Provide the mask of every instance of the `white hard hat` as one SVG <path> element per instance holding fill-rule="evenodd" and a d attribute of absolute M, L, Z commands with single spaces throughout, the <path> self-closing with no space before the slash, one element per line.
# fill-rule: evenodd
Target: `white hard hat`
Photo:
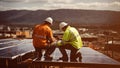
<path fill-rule="evenodd" d="M 49 17 L 45 19 L 45 21 L 50 23 L 51 25 L 53 23 L 53 19 L 50 17 Z"/>
<path fill-rule="evenodd" d="M 66 22 L 61 22 L 59 25 L 60 30 L 62 30 L 62 28 L 68 25 Z"/>

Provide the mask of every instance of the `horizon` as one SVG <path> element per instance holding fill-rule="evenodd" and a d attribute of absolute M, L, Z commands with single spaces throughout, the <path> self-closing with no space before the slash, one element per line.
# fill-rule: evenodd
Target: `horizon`
<path fill-rule="evenodd" d="M 33 0 L 35 1 L 31 0 L 0 0 L 0 11 L 15 10 L 34 10 L 32 11 L 41 10 L 50 10 L 65 9 L 73 9 L 88 10 L 101 10 L 116 11 L 120 11 L 119 6 L 120 8 L 120 0 L 88 0 L 90 1 L 86 0 Z"/>
<path fill-rule="evenodd" d="M 101 11 L 114 12 L 120 12 L 120 11 L 108 10 L 102 10 L 90 9 L 52 9 L 48 10 L 44 9 L 30 10 L 28 9 L 12 9 L 10 10 L 0 10 L 0 12 L 9 11 L 42 11 L 40 10 L 46 11 L 50 11 L 63 10 L 75 10 L 88 11 Z"/>

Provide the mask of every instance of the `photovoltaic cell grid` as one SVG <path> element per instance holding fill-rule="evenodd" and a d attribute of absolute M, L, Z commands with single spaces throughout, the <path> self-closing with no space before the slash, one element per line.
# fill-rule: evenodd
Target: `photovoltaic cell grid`
<path fill-rule="evenodd" d="M 4 58 L 13 59 L 18 56 L 23 55 L 32 51 L 34 51 L 34 47 L 32 45 L 30 41 L 28 43 L 25 39 L 24 41 L 19 41 L 18 43 L 18 41 L 13 43 L 15 46 L 3 49 L 0 50 L 0 58 Z M 18 45 L 15 45 L 16 44 Z"/>
<path fill-rule="evenodd" d="M 82 47 L 80 50 L 80 51 L 82 55 L 82 63 L 97 63 L 100 64 L 98 63 L 105 64 L 120 64 L 120 62 L 117 61 L 103 54 L 88 47 Z M 35 50 L 34 49 L 34 48 L 32 44 L 32 40 L 22 40 L 24 41 L 19 41 L 19 44 L 13 47 L 8 48 L 4 49 L 1 49 L 0 52 L 0 58 L 4 58 L 13 59 L 18 56 L 21 55 L 28 53 Z M 52 55 L 54 59 L 53 60 L 53 61 L 57 61 L 58 58 L 62 56 L 58 48 L 56 48 L 56 49 Z M 70 51 L 68 49 L 67 51 L 68 55 L 70 55 Z"/>

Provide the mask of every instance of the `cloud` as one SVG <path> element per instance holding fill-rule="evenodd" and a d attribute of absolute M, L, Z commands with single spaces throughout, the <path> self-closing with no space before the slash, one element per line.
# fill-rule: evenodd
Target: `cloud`
<path fill-rule="evenodd" d="M 72 9 L 96 9 L 100 10 L 104 9 L 102 10 L 106 9 L 110 10 L 115 9 L 120 11 L 120 9 L 116 7 L 120 7 L 120 2 L 116 2 L 106 3 L 95 2 L 91 3 L 86 3 L 82 2 L 78 3 L 74 3 L 68 2 L 70 3 L 66 2 L 68 3 L 57 3 L 45 4 L 42 6 L 48 9 L 62 9 L 66 8 L 67 10 L 67 8 Z"/>
<path fill-rule="evenodd" d="M 0 0 L 0 1 L 5 2 L 29 2 L 27 3 L 34 2 L 38 2 L 51 3 L 69 3 L 75 0 Z"/>
<path fill-rule="evenodd" d="M 120 11 L 119 6 L 120 8 L 120 2 L 117 2 L 105 3 L 96 2 L 92 3 L 86 3 L 83 2 L 79 3 L 73 3 L 75 4 L 67 3 L 66 4 L 60 3 L 55 3 L 49 4 L 45 4 L 44 7 L 48 7 L 48 9 L 56 9 L 54 8 L 58 9 L 56 8 L 63 9 L 65 8 L 66 10 L 67 8 L 72 9 L 89 9 L 102 10 L 114 10 L 114 9 L 118 11 Z"/>
<path fill-rule="evenodd" d="M 92 9 L 101 10 L 113 10 L 120 11 L 120 7 L 119 9 L 120 5 L 120 2 L 116 2 L 106 3 L 95 2 L 93 3 L 78 3 L 77 2 L 76 7 L 80 8 Z M 79 6 L 80 6 L 81 7 L 79 7 Z"/>
<path fill-rule="evenodd" d="M 120 10 L 119 6 L 120 8 L 120 3 L 119 1 L 105 2 L 78 2 L 78 0 L 74 1 L 75 0 L 73 0 L 4 0 L 0 1 L 0 11 L 1 9 L 4 10 L 19 9 L 35 10 L 43 9 L 47 10 L 54 9 L 86 9 L 101 10 L 111 10 L 120 11 Z M 10 2 L 6 2 L 8 1 L 12 1 Z M 13 1 L 15 2 L 11 2 Z"/>
<path fill-rule="evenodd" d="M 73 2 L 73 0 L 47 0 L 48 3 L 69 3 Z"/>
<path fill-rule="evenodd" d="M 22 2 L 26 0 L 24 0 L 0 0 L 2 2 Z"/>

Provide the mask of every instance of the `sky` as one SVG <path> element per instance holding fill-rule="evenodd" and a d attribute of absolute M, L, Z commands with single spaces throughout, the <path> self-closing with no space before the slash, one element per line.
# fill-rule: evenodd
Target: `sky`
<path fill-rule="evenodd" d="M 41 10 L 39 9 L 48 10 L 63 9 L 78 9 L 93 10 L 109 10 L 116 11 L 120 11 L 120 0 L 0 0 L 0 11 L 13 10 L 24 10 L 22 9 L 29 10 Z"/>

